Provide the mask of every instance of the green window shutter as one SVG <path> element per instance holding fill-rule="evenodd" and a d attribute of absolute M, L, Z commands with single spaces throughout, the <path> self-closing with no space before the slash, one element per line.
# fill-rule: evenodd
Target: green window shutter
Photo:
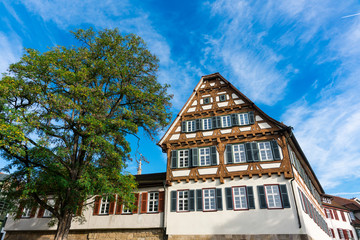
<path fill-rule="evenodd" d="M 171 163 L 170 167 L 173 168 L 177 168 L 177 152 L 178 151 L 175 150 L 171 151 Z"/>
<path fill-rule="evenodd" d="M 223 210 L 222 203 L 222 190 L 221 188 L 217 188 L 216 191 L 216 202 L 217 210 Z"/>
<path fill-rule="evenodd" d="M 302 207 L 303 211 L 306 212 L 305 210 L 304 201 L 302 197 L 302 191 L 301 193 L 300 189 L 298 189 L 299 193 L 299 195 Z"/>
<path fill-rule="evenodd" d="M 279 147 L 276 140 L 275 139 L 271 141 L 270 140 L 273 156 L 274 160 L 281 160 Z"/>
<path fill-rule="evenodd" d="M 219 116 L 216 117 L 217 121 L 217 128 L 221 128 L 222 124 L 221 126 L 221 117 Z"/>
<path fill-rule="evenodd" d="M 196 192 L 196 209 L 197 211 L 201 211 L 203 210 L 202 197 L 202 189 L 197 189 Z"/>
<path fill-rule="evenodd" d="M 198 162 L 198 148 L 194 148 L 192 149 L 191 150 L 191 156 L 192 164 L 190 164 L 194 167 L 199 165 Z"/>
<path fill-rule="evenodd" d="M 254 124 L 255 123 L 254 112 L 252 111 L 248 113 L 249 120 L 249 124 Z"/>
<path fill-rule="evenodd" d="M 232 126 L 238 126 L 239 124 L 238 118 L 238 114 L 231 114 L 231 120 Z"/>
<path fill-rule="evenodd" d="M 217 124 L 217 119 L 215 115 L 213 118 L 212 116 L 212 129 L 215 129 L 219 127 Z"/>
<path fill-rule="evenodd" d="M 189 211 L 195 211 L 195 191 L 193 190 L 189 190 Z"/>
<path fill-rule="evenodd" d="M 227 163 L 227 164 L 231 164 L 233 163 L 233 159 L 232 146 L 231 144 L 227 144 L 226 147 Z"/>
<path fill-rule="evenodd" d="M 286 208 L 290 208 L 290 203 L 287 191 L 286 185 L 284 184 L 285 185 L 280 185 L 280 190 L 283 203 L 283 207 Z"/>
<path fill-rule="evenodd" d="M 259 145 L 255 142 L 254 142 L 252 143 L 251 144 L 252 153 L 253 157 L 253 161 L 257 162 L 258 161 L 260 160 L 258 146 Z"/>
<path fill-rule="evenodd" d="M 202 130 L 202 125 L 201 120 L 203 119 L 196 119 L 195 122 L 195 129 L 196 127 L 195 131 Z"/>
<path fill-rule="evenodd" d="M 267 207 L 267 203 L 266 199 L 264 186 L 260 185 L 262 186 L 257 186 L 258 195 L 259 199 L 259 204 L 261 209 L 266 209 Z"/>
<path fill-rule="evenodd" d="M 211 159 L 211 165 L 217 165 L 217 155 L 216 146 L 212 146 L 210 147 Z"/>
<path fill-rule="evenodd" d="M 233 208 L 233 203 L 232 192 L 232 188 L 228 187 L 229 188 L 225 188 L 225 192 L 226 202 L 227 210 L 232 210 Z"/>
<path fill-rule="evenodd" d="M 251 143 L 247 142 L 249 143 L 245 143 L 245 150 L 246 154 L 247 162 L 252 162 L 254 161 L 252 152 Z"/>
<path fill-rule="evenodd" d="M 176 212 L 177 208 L 177 191 L 171 191 L 171 212 Z"/>
<path fill-rule="evenodd" d="M 187 132 L 186 129 L 186 121 L 183 121 L 181 124 L 181 128 L 182 132 Z"/>
<path fill-rule="evenodd" d="M 248 204 L 248 208 L 251 209 L 255 209 L 254 196 L 253 192 L 253 188 L 252 186 L 248 186 L 247 188 Z"/>

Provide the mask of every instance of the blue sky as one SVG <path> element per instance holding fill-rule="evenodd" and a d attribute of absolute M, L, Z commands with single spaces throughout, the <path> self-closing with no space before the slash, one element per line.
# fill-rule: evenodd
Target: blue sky
<path fill-rule="evenodd" d="M 55 45 L 75 45 L 69 30 L 91 27 L 98 29 L 118 27 L 123 34 L 134 33 L 142 37 L 147 43 L 150 50 L 160 58 L 159 82 L 171 84 L 170 92 L 174 94 L 172 110 L 175 116 L 190 95 L 196 84 L 203 75 L 219 72 L 270 116 L 293 127 L 297 138 L 326 192 L 347 197 L 360 197 L 360 146 L 359 142 L 360 130 L 360 14 L 360 3 L 356 1 L 339 1 L 325 0 L 311 1 L 301 0 L 233 1 L 229 0 L 209 1 L 162 1 L 74 0 L 42 1 L 32 0 L 16 1 L 0 1 L 0 72 L 4 72 L 10 63 L 16 62 L 23 53 L 23 48 L 34 48 L 43 51 Z M 143 173 L 166 171 L 166 157 L 155 143 L 148 140 L 143 136 L 138 150 L 151 162 L 143 165 Z M 136 163 L 129 163 L 128 171 L 136 173 Z M 4 162 L 0 160 L 0 167 L 4 166 Z M 137 148 L 134 142 L 133 151 Z"/>

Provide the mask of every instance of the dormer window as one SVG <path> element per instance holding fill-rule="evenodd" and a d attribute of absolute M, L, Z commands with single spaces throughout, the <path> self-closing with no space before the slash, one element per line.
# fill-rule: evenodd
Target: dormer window
<path fill-rule="evenodd" d="M 223 94 L 219 96 L 219 101 L 224 102 L 222 101 L 226 101 L 226 94 Z"/>
<path fill-rule="evenodd" d="M 205 97 L 203 100 L 203 104 L 210 104 L 210 97 Z"/>

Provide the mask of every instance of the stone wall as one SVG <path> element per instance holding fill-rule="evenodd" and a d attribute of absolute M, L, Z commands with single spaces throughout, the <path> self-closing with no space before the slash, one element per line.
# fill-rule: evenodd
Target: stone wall
<path fill-rule="evenodd" d="M 125 230 L 110 229 L 106 230 L 97 230 L 75 231 L 70 231 L 68 238 L 68 240 L 163 240 L 163 229 L 138 229 L 134 230 L 128 229 Z M 25 232 L 17 231 L 8 231 L 5 236 L 5 240 L 53 240 L 55 232 L 53 231 L 29 231 Z"/>
<path fill-rule="evenodd" d="M 274 234 L 252 235 L 233 235 L 227 234 L 225 235 L 172 235 L 168 237 L 168 240 L 231 240 L 284 240 L 312 240 L 312 238 L 307 235 L 303 234 L 289 235 L 291 234 Z"/>

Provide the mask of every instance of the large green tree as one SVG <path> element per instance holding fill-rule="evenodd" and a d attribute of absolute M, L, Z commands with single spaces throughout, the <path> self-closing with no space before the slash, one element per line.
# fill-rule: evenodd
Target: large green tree
<path fill-rule="evenodd" d="M 8 169 L 13 173 L 4 187 L 9 201 L 19 200 L 21 205 L 27 208 L 39 205 L 52 213 L 57 227 L 56 239 L 67 239 L 72 220 L 79 205 L 98 193 L 107 196 L 118 195 L 127 202 L 131 202 L 133 198 L 132 192 L 136 185 L 133 176 L 124 171 L 131 149 L 126 137 L 137 134 L 141 127 L 152 138 L 170 121 L 171 115 L 169 110 L 171 97 L 167 92 L 168 86 L 157 83 L 158 58 L 150 53 L 142 39 L 135 35 L 121 35 L 118 30 L 105 30 L 97 32 L 88 29 L 72 32 L 78 42 L 77 46 L 67 47 L 57 46 L 44 53 L 28 48 L 19 62 L 11 65 L 0 81 L 0 149 L 2 157 L 9 161 Z M 46 200 L 52 198 L 55 205 Z"/>

